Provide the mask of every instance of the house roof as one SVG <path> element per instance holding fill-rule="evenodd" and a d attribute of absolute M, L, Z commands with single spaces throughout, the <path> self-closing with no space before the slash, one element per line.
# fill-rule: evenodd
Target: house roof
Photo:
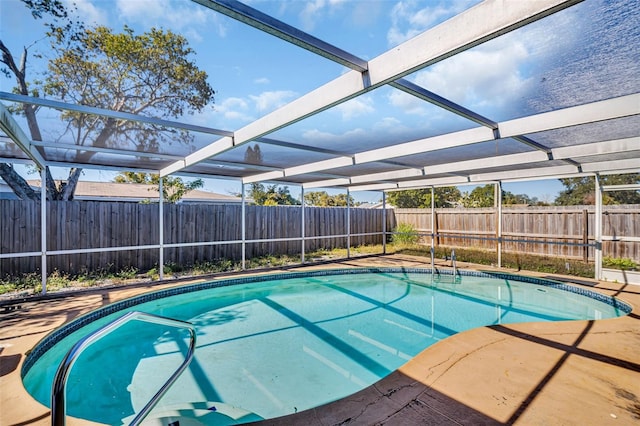
<path fill-rule="evenodd" d="M 115 201 L 130 201 L 137 202 L 145 200 L 157 200 L 159 194 L 157 188 L 151 185 L 132 183 L 99 182 L 85 181 L 79 181 L 74 196 L 74 200 Z M 181 202 L 192 203 L 241 203 L 241 198 L 235 196 L 215 193 L 196 189 L 189 192 L 182 198 Z M 29 180 L 28 183 L 35 188 L 40 188 L 40 180 Z M 0 192 L 6 192 L 10 191 L 7 185 L 0 182 Z"/>

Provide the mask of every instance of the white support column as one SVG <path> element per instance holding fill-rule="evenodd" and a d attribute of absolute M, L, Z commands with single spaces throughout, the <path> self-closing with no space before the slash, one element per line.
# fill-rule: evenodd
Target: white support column
<path fill-rule="evenodd" d="M 46 186 L 46 167 L 41 167 L 41 239 L 41 272 L 42 294 L 46 294 L 47 290 L 46 288 L 47 284 L 47 209 Z"/>
<path fill-rule="evenodd" d="M 301 190 L 301 201 L 302 205 L 301 212 L 301 263 L 304 264 L 305 262 L 305 211 L 304 188 L 302 185 Z"/>
<path fill-rule="evenodd" d="M 246 202 L 245 189 L 245 185 L 243 182 L 241 185 L 242 202 L 241 203 L 241 234 L 242 246 L 241 244 L 242 258 L 241 269 L 244 270 L 246 269 L 246 222 L 245 218 L 246 214 Z"/>
<path fill-rule="evenodd" d="M 347 258 L 350 258 L 351 235 L 350 226 L 350 192 L 348 188 L 347 189 L 346 194 L 347 202 L 346 219 L 347 241 Z"/>
<path fill-rule="evenodd" d="M 502 192 L 501 183 L 499 180 L 495 185 L 494 204 L 497 209 L 497 219 L 496 226 L 497 230 L 496 234 L 497 238 L 497 264 L 498 268 L 502 268 L 502 261 L 501 257 L 502 253 Z"/>
<path fill-rule="evenodd" d="M 603 209 L 602 191 L 601 182 L 597 173 L 595 176 L 595 240 L 595 279 L 601 280 L 603 276 L 602 259 L 603 261 L 602 244 L 602 228 L 603 223 L 602 219 Z"/>
<path fill-rule="evenodd" d="M 164 222 L 163 183 L 163 179 L 161 176 L 158 183 L 159 195 L 159 207 L 158 211 L 159 217 L 158 224 L 159 222 L 159 260 L 158 265 L 159 275 L 159 279 L 162 280 L 164 279 Z"/>
<path fill-rule="evenodd" d="M 432 278 L 435 273 L 435 250 L 434 246 L 435 242 L 435 191 L 433 185 L 431 188 L 431 245 L 430 250 L 431 260 Z"/>
<path fill-rule="evenodd" d="M 386 254 L 386 241 L 387 231 L 386 227 L 387 223 L 386 199 L 386 192 L 382 191 L 382 203 L 383 213 L 382 234 L 383 239 L 382 237 L 383 254 Z"/>

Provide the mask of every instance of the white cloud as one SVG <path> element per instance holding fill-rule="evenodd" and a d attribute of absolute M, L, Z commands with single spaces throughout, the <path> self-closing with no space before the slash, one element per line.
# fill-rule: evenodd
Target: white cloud
<path fill-rule="evenodd" d="M 409 39 L 468 8 L 470 4 L 477 2 L 479 0 L 459 0 L 453 1 L 447 0 L 433 6 L 423 7 L 424 3 L 417 0 L 403 0 L 396 3 L 391 12 L 391 19 L 392 25 L 387 34 L 387 39 L 390 46 L 395 46 Z"/>
<path fill-rule="evenodd" d="M 409 129 L 403 125 L 401 121 L 394 117 L 386 117 L 374 124 L 373 130 L 377 132 L 394 133 L 402 133 Z"/>
<path fill-rule="evenodd" d="M 315 27 L 317 22 L 323 18 L 328 14 L 335 13 L 338 9 L 339 11 L 346 0 L 314 0 L 306 3 L 299 15 L 301 22 L 302 29 L 306 31 L 312 31 Z"/>
<path fill-rule="evenodd" d="M 360 128 L 349 130 L 341 134 L 325 132 L 318 129 L 314 129 L 303 132 L 302 136 L 304 140 L 311 142 L 326 143 L 335 143 L 356 140 L 368 136 L 368 133 L 364 130 Z"/>
<path fill-rule="evenodd" d="M 418 85 L 439 95 L 472 109 L 476 107 L 500 107 L 520 97 L 527 90 L 528 80 L 520 73 L 520 65 L 529 57 L 529 53 L 523 44 L 514 40 L 513 42 L 493 43 L 487 48 L 478 48 L 459 54 L 416 74 L 414 81 Z M 408 113 L 415 114 L 425 114 L 429 110 L 424 102 L 410 95 L 400 92 L 393 92 L 389 97 L 390 103 Z"/>
<path fill-rule="evenodd" d="M 313 30 L 315 26 L 317 18 L 320 14 L 321 9 L 325 7 L 325 0 L 316 0 L 314 1 L 308 2 L 303 10 L 300 14 L 300 20 L 301 18 L 303 28 L 307 31 Z"/>
<path fill-rule="evenodd" d="M 226 28 L 218 18 L 217 14 L 211 13 L 206 9 L 194 3 L 188 2 L 163 1 L 151 0 L 116 0 L 116 8 L 120 19 L 134 23 L 139 23 L 151 27 L 151 26 L 160 27 L 165 26 L 177 30 L 188 32 L 201 40 L 203 39 L 195 28 L 202 28 L 207 31 L 214 27 L 219 36 L 224 37 L 226 34 Z"/>
<path fill-rule="evenodd" d="M 285 104 L 297 95 L 295 91 L 270 91 L 264 92 L 257 96 L 251 95 L 250 97 L 255 103 L 257 110 L 261 112 L 265 112 L 273 110 Z"/>
<path fill-rule="evenodd" d="M 266 84 L 270 83 L 270 81 L 269 79 L 265 77 L 260 77 L 262 78 L 258 78 L 254 79 L 254 83 L 257 84 Z"/>
<path fill-rule="evenodd" d="M 239 121 L 244 123 L 252 121 L 254 119 L 249 112 L 249 105 L 247 101 L 241 98 L 233 97 L 222 100 L 223 101 L 215 106 L 215 112 L 222 115 L 225 120 Z"/>
<path fill-rule="evenodd" d="M 368 28 L 373 26 L 378 18 L 382 15 L 386 17 L 386 13 L 384 7 L 384 2 L 376 1 L 373 2 L 358 1 L 350 3 L 352 10 L 349 19 L 350 22 L 353 26 L 361 28 Z"/>
<path fill-rule="evenodd" d="M 250 95 L 247 97 L 231 97 L 219 100 L 209 114 L 200 114 L 203 124 L 228 129 L 250 122 L 256 119 L 258 115 L 266 113 L 279 107 L 288 102 L 291 98 L 296 96 L 296 92 L 286 91 L 271 91 L 269 92 L 264 92 L 259 95 Z"/>
<path fill-rule="evenodd" d="M 348 120 L 352 118 L 374 112 L 375 110 L 373 106 L 373 98 L 366 96 L 368 97 L 360 97 L 352 99 L 337 106 L 336 110 L 340 112 L 342 115 L 343 120 Z"/>
<path fill-rule="evenodd" d="M 82 21 L 89 24 L 108 25 L 108 20 L 107 11 L 101 9 L 95 5 L 89 0 L 63 0 L 65 7 L 71 10 L 76 9 Z"/>
<path fill-rule="evenodd" d="M 116 7 L 120 16 L 121 17 L 132 20 L 149 19 L 156 19 L 162 16 L 163 10 L 166 6 L 160 2 L 153 0 L 139 0 L 135 1 L 123 0 L 116 0 Z"/>
<path fill-rule="evenodd" d="M 389 101 L 391 105 L 401 109 L 406 113 L 410 114 L 423 115 L 426 113 L 425 102 L 416 97 L 400 91 L 395 91 L 390 93 L 389 97 Z"/>

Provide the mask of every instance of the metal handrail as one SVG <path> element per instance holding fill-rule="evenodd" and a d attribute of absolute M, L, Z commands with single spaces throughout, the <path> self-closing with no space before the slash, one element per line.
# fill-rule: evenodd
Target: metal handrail
<path fill-rule="evenodd" d="M 455 249 L 452 249 L 451 256 L 452 266 L 453 270 L 453 274 L 454 278 L 455 278 L 457 271 L 456 258 Z"/>
<path fill-rule="evenodd" d="M 166 392 L 188 366 L 194 355 L 196 340 L 195 328 L 191 323 L 147 313 L 135 311 L 126 314 L 84 337 L 71 348 L 61 363 L 56 373 L 52 387 L 51 412 L 51 421 L 53 426 L 64 426 L 66 421 L 66 405 L 65 392 L 66 384 L 70 371 L 78 357 L 87 347 L 126 323 L 133 320 L 137 320 L 180 328 L 188 328 L 190 335 L 190 344 L 184 361 L 165 383 L 136 416 L 129 425 L 139 425 L 151 411 Z"/>

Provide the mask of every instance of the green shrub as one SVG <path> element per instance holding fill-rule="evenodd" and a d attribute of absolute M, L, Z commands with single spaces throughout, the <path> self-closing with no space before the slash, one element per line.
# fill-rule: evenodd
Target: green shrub
<path fill-rule="evenodd" d="M 414 245 L 418 242 L 419 238 L 418 232 L 413 225 L 406 223 L 401 223 L 394 229 L 392 237 L 392 243 L 396 245 L 407 246 Z"/>
<path fill-rule="evenodd" d="M 624 270 L 632 270 L 637 269 L 639 265 L 629 258 L 616 258 L 605 256 L 603 259 L 603 266 L 607 268 L 617 269 Z"/>
<path fill-rule="evenodd" d="M 130 267 L 122 269 L 119 273 L 116 274 L 116 277 L 122 279 L 131 279 L 135 278 L 138 273 L 138 269 L 134 266 L 130 266 Z"/>

